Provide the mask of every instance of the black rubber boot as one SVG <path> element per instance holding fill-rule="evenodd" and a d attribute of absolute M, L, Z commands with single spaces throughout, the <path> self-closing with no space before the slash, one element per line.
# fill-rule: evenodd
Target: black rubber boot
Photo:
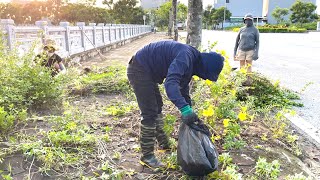
<path fill-rule="evenodd" d="M 140 141 L 142 156 L 140 160 L 142 161 L 141 164 L 152 169 L 154 169 L 159 168 L 164 166 L 154 155 L 155 136 L 156 129 L 155 125 L 153 126 L 148 126 L 141 124 Z"/>
<path fill-rule="evenodd" d="M 163 150 L 169 150 L 170 148 L 169 140 L 168 137 L 164 131 L 164 125 L 163 116 L 162 114 L 158 114 L 157 118 L 156 119 L 156 138 L 158 142 L 159 148 Z"/>
<path fill-rule="evenodd" d="M 164 166 L 164 164 L 160 161 L 153 155 L 148 155 L 150 156 L 145 156 L 141 157 L 142 165 L 146 166 L 147 167 L 155 170 L 156 169 L 165 167 Z"/>

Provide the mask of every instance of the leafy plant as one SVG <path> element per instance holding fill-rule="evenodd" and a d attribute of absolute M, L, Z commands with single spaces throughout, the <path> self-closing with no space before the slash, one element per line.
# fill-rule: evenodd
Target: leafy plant
<path fill-rule="evenodd" d="M 279 160 L 275 160 L 270 163 L 267 162 L 265 158 L 260 158 L 260 156 L 256 164 L 255 169 L 256 169 L 255 174 L 259 179 L 270 180 L 277 180 L 280 172 L 280 165 L 278 161 Z"/>
<path fill-rule="evenodd" d="M 301 172 L 300 174 L 290 175 L 286 176 L 285 179 L 286 180 L 313 180 L 311 179 L 313 178 L 309 177 L 304 176 Z"/>
<path fill-rule="evenodd" d="M 131 88 L 127 79 L 125 71 L 126 71 L 125 67 L 121 66 L 111 66 L 104 69 L 99 70 L 98 72 L 94 72 L 84 75 L 77 79 L 73 83 L 70 87 L 71 89 L 71 93 L 76 94 L 85 95 L 90 93 L 101 94 L 127 93 L 131 93 Z"/>
<path fill-rule="evenodd" d="M 113 116 L 120 117 L 131 111 L 136 108 L 136 104 L 134 103 L 125 104 L 123 103 L 116 103 L 116 104 L 108 106 L 106 109 L 107 114 Z"/>
<path fill-rule="evenodd" d="M 273 84 L 265 77 L 259 74 L 253 74 L 252 77 L 253 81 L 250 89 L 240 89 L 240 91 L 238 91 L 237 96 L 239 100 L 247 100 L 248 95 L 249 96 L 253 99 L 253 103 L 254 107 L 258 109 L 262 109 L 269 106 L 276 108 L 289 108 L 293 106 L 299 106 L 299 107 L 303 106 L 303 104 L 293 101 L 299 99 L 299 97 L 297 94 L 286 89 L 281 88 L 277 83 Z"/>
<path fill-rule="evenodd" d="M 220 164 L 222 164 L 221 169 L 226 169 L 224 168 L 232 164 L 232 159 L 229 153 L 221 153 L 223 154 L 219 155 L 218 159 Z"/>
<path fill-rule="evenodd" d="M 245 146 L 246 143 L 242 140 L 240 139 L 240 135 L 241 129 L 240 125 L 236 122 L 232 120 L 228 119 L 224 119 L 223 122 L 224 128 L 225 126 L 224 135 L 224 142 L 223 147 L 228 150 L 232 149 L 233 148 L 239 149 Z"/>
<path fill-rule="evenodd" d="M 165 116 L 164 121 L 164 132 L 169 136 L 173 133 L 174 129 L 174 125 L 177 120 L 177 117 L 169 114 Z"/>

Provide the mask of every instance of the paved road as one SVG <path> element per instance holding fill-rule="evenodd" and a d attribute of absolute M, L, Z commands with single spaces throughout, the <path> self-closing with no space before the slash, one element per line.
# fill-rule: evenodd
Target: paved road
<path fill-rule="evenodd" d="M 264 74 L 275 80 L 280 80 L 282 86 L 286 87 L 295 91 L 300 92 L 307 84 L 311 84 L 301 93 L 302 103 L 304 103 L 304 107 L 296 110 L 298 114 L 314 126 L 320 129 L 320 32 L 311 32 L 313 33 L 299 34 L 266 34 L 264 33 L 260 34 L 260 54 L 259 52 L 260 59 L 253 64 L 254 70 Z M 217 31 L 211 31 L 203 30 L 203 46 L 207 46 L 209 40 L 211 42 L 218 41 L 217 49 L 225 49 L 231 57 L 233 53 L 233 49 L 237 33 Z M 185 33 L 181 33 L 182 36 L 185 36 Z"/>

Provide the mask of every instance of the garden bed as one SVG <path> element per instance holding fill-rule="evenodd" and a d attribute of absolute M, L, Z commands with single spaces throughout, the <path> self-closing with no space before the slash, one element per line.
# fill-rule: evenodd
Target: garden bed
<path fill-rule="evenodd" d="M 180 115 L 178 111 L 166 97 L 162 85 L 160 89 L 164 97 L 165 130 L 170 137 L 172 151 L 165 153 L 159 150 L 155 152 L 167 166 L 163 171 L 155 173 L 139 164 L 140 149 L 139 144 L 139 126 L 140 114 L 134 96 L 126 79 L 125 67 L 117 66 L 92 70 L 89 74 L 78 72 L 69 67 L 69 73 L 64 76 L 52 79 L 49 75 L 41 77 L 59 84 L 55 92 L 57 96 L 61 97 L 60 101 L 50 96 L 46 98 L 42 96 L 37 101 L 30 101 L 34 95 L 28 95 L 28 105 L 19 104 L 14 110 L 4 103 L 0 118 L 2 124 L 9 119 L 13 120 L 12 126 L 2 126 L 0 146 L 0 176 L 4 179 L 112 179 L 188 179 L 177 164 L 176 151 Z M 219 171 L 208 175 L 206 179 L 293 179 L 297 177 L 315 179 L 320 176 L 320 150 L 292 129 L 289 122 L 284 118 L 284 113 L 293 113 L 290 108 L 302 105 L 294 102 L 298 97 L 296 93 L 280 88 L 278 82 L 273 83 L 261 75 L 250 75 L 253 81 L 251 86 L 242 85 L 247 76 L 243 70 L 233 72 L 227 62 L 217 84 L 194 77 L 191 87 L 191 95 L 199 117 L 210 126 L 213 134 L 212 139 L 219 153 Z M 39 109 L 39 104 L 48 102 L 50 98 L 54 100 L 49 107 Z M 7 71 L 7 80 L 18 80 Z M 43 89 L 42 95 L 50 94 L 50 90 Z M 41 84 L 35 87 L 35 92 L 42 89 Z M 24 71 L 34 71 L 26 66 Z M 29 111 L 21 111 L 23 106 Z M 40 76 L 37 72 L 33 78 Z M 18 79 L 24 77 L 22 73 Z M 35 102 L 37 106 L 32 108 Z"/>

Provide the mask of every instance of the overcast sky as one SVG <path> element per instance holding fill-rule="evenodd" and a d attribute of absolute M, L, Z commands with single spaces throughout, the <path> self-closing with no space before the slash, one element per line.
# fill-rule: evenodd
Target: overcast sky
<path fill-rule="evenodd" d="M 208 6 L 207 5 L 211 4 L 211 6 L 214 2 L 214 0 L 203 0 L 203 6 L 204 8 Z M 188 0 L 177 0 L 180 1 L 182 3 L 186 4 L 187 5 L 188 4 Z"/>

